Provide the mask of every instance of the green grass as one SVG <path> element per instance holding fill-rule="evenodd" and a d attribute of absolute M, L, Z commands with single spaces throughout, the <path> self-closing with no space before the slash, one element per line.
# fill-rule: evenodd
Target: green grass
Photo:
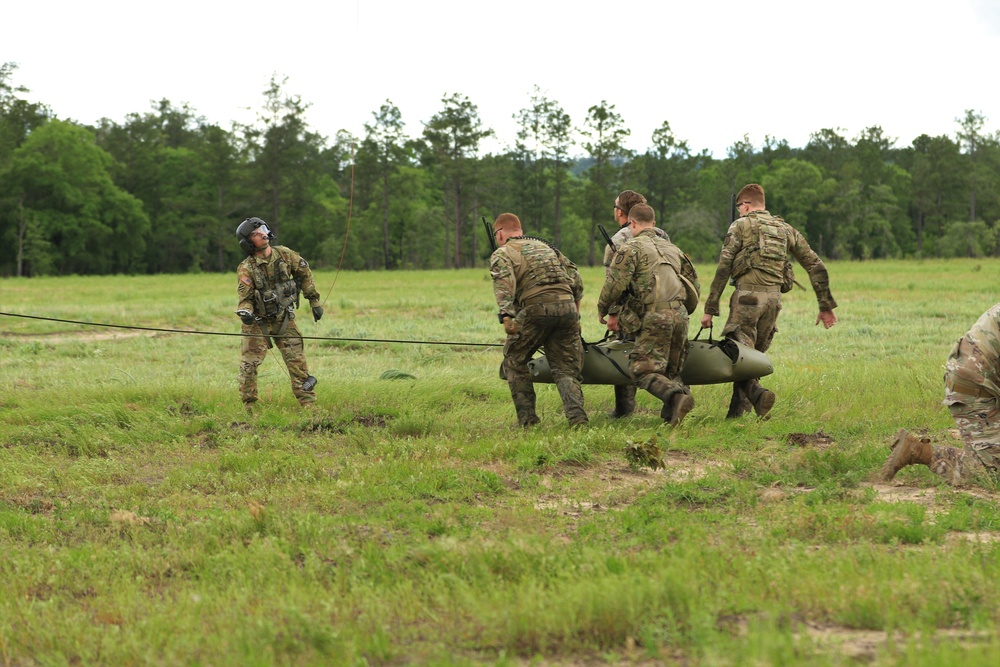
<path fill-rule="evenodd" d="M 297 408 L 281 361 L 269 357 L 261 368 L 259 410 L 247 417 L 237 393 L 238 338 L 119 330 L 0 316 L 0 665 L 124 664 L 287 665 L 761 664 L 994 665 L 1000 658 L 995 628 L 1000 620 L 1000 508 L 996 488 L 951 489 L 925 469 L 905 469 L 894 487 L 874 483 L 892 436 L 902 426 L 955 445 L 949 413 L 941 406 L 943 365 L 951 346 L 994 301 L 1000 267 L 993 261 L 831 263 L 840 324 L 828 331 L 814 325 L 817 306 L 810 292 L 787 294 L 771 356 L 776 372 L 764 381 L 779 397 L 770 420 L 725 420 L 728 386 L 695 386 L 696 408 L 676 431 L 661 424 L 655 399 L 640 391 L 637 416 L 610 421 L 611 387 L 584 386 L 591 423 L 586 429 L 568 429 L 553 385 L 538 386 L 540 428 L 520 431 L 505 383 L 499 380 L 500 349 L 460 344 L 502 341 L 486 270 L 341 274 L 318 324 L 302 309 L 300 326 L 306 336 L 424 341 L 418 344 L 306 340 L 306 356 L 320 383 L 314 412 Z M 237 333 L 232 275 L 0 280 L 0 312 L 170 329 Z M 624 448 L 655 436 L 667 467 L 656 472 L 631 466 Z M 595 308 L 602 272 L 585 268 L 584 337 L 601 338 Z M 325 296 L 334 274 L 320 272 L 316 281 Z M 706 289 L 715 267 L 698 266 Z"/>

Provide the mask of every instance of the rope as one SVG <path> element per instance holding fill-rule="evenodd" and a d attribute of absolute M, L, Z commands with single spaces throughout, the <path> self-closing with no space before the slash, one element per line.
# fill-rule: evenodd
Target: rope
<path fill-rule="evenodd" d="M 102 327 L 170 333 L 260 338 L 262 334 L 253 334 L 175 329 L 92 322 L 29 315 L 14 313 L 0 312 L 0 316 L 13 317 L 87 326 Z M 419 340 L 391 339 L 356 338 L 316 336 L 305 336 L 271 335 L 270 338 L 284 338 L 289 337 L 313 340 L 321 340 L 351 342 L 386 343 L 437 345 L 481 347 L 502 347 L 501 343 L 485 343 Z M 7 332 L 0 332 L 0 336 L 11 335 Z"/>

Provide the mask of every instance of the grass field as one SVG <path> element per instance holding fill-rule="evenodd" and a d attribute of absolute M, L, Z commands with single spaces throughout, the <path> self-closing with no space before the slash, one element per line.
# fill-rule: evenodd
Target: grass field
<path fill-rule="evenodd" d="M 770 420 L 725 420 L 728 386 L 695 386 L 695 409 L 675 431 L 661 424 L 657 401 L 640 391 L 640 411 L 628 420 L 610 420 L 612 387 L 584 385 L 590 426 L 568 429 L 553 385 L 538 385 L 540 427 L 518 430 L 506 384 L 499 379 L 500 347 L 465 344 L 501 342 L 487 270 L 343 274 L 317 273 L 328 316 L 315 325 L 303 307 L 300 326 L 306 336 L 368 340 L 307 340 L 306 351 L 320 399 L 313 412 L 297 407 L 279 358 L 262 365 L 260 410 L 247 417 L 237 396 L 237 337 L 91 327 L 0 315 L 0 665 L 620 665 L 1000 665 L 1000 495 L 995 488 L 949 489 L 925 468 L 907 468 L 889 485 L 876 479 L 898 427 L 924 432 L 937 443 L 957 444 L 950 415 L 941 404 L 943 364 L 952 345 L 997 298 L 1000 264 L 995 260 L 836 262 L 829 265 L 840 324 L 828 331 L 817 325 L 812 292 L 788 294 L 770 356 L 776 371 L 763 382 L 779 396 Z M 0 280 L 0 311 L 54 318 L 195 331 L 238 333 L 234 275 L 12 279 Z M 585 268 L 584 337 L 601 338 L 595 307 L 603 273 Z M 623 449 L 656 437 L 666 468 L 632 468 Z M 706 291 L 715 267 L 698 266 Z"/>

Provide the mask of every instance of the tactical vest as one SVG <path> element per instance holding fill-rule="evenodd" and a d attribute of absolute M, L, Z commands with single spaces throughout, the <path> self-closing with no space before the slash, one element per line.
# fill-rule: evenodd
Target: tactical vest
<path fill-rule="evenodd" d="M 746 217 L 750 226 L 750 238 L 734 259 L 731 274 L 734 280 L 754 269 L 771 274 L 784 280 L 786 271 L 788 238 L 788 227 L 780 216 L 762 216 L 755 212 L 750 212 Z"/>
<path fill-rule="evenodd" d="M 294 310 L 298 305 L 299 285 L 291 273 L 288 260 L 283 251 L 276 247 L 271 247 L 277 256 L 274 265 L 274 284 L 269 283 L 267 276 L 255 260 L 251 265 L 251 276 L 254 282 L 255 292 L 254 299 L 260 314 L 267 320 L 274 320 L 281 314 L 287 312 L 294 316 Z"/>
<path fill-rule="evenodd" d="M 647 236 L 636 237 L 645 258 L 645 265 L 649 267 L 650 272 L 653 277 L 653 289 L 643 296 L 643 304 L 647 311 L 664 308 L 674 303 L 683 302 L 686 297 L 685 287 L 680 278 L 681 264 L 681 251 L 675 245 L 664 243 L 658 243 Z"/>
<path fill-rule="evenodd" d="M 545 292 L 564 291 L 572 297 L 572 280 L 563 265 L 556 251 L 544 242 L 536 239 L 514 238 L 508 240 L 504 247 L 516 269 L 515 278 L 517 286 L 517 302 L 522 305 L 531 303 L 534 298 Z"/>

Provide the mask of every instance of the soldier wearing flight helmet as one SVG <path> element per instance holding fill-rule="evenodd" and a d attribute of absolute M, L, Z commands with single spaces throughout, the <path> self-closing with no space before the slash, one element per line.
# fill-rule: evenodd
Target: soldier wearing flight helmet
<path fill-rule="evenodd" d="M 273 339 L 287 367 L 291 380 L 292 392 L 301 405 L 309 408 L 316 400 L 316 378 L 310 375 L 305 357 L 301 334 L 294 321 L 300 289 L 309 301 L 315 321 L 319 321 L 324 313 L 309 264 L 298 253 L 284 246 L 270 244 L 275 235 L 261 218 L 251 217 L 241 222 L 236 231 L 240 247 L 247 256 L 238 267 L 238 315 L 242 322 L 242 337 L 239 388 L 242 401 L 249 412 L 258 399 L 257 380 L 258 368 L 264 359 Z"/>

